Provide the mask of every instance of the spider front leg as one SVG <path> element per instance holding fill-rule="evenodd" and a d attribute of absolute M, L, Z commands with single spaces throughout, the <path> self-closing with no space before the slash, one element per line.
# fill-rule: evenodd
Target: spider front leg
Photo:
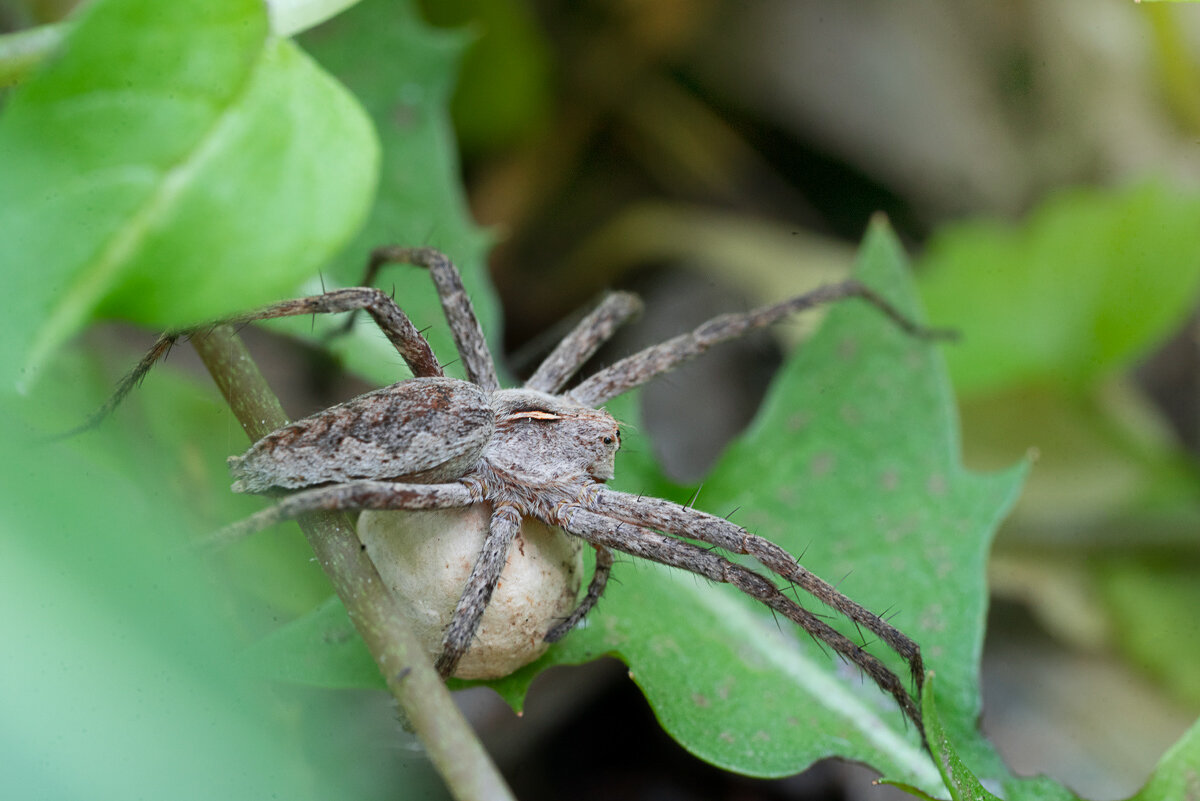
<path fill-rule="evenodd" d="M 324 294 L 274 303 L 249 312 L 223 318 L 200 325 L 164 332 L 141 360 L 120 382 L 108 400 L 80 426 L 62 436 L 69 436 L 93 428 L 113 411 L 128 394 L 169 351 L 178 340 L 200 335 L 222 325 L 241 326 L 260 320 L 315 314 L 326 314 L 366 310 L 395 347 L 416 377 L 441 377 L 443 372 L 427 341 L 422 337 L 403 310 L 385 293 L 378 289 L 360 287 L 332 291 Z"/>
<path fill-rule="evenodd" d="M 733 553 L 750 556 L 779 577 L 795 584 L 829 607 L 839 612 L 876 635 L 907 662 L 918 691 L 924 679 L 924 669 L 919 645 L 881 618 L 839 592 L 831 585 L 802 566 L 787 550 L 724 519 L 658 498 L 636 496 L 603 488 L 596 496 L 595 509 L 601 513 L 629 523 L 642 525 L 674 535 L 687 537 L 711 544 Z"/>
<path fill-rule="evenodd" d="M 616 330 L 620 325 L 641 310 L 642 304 L 638 296 L 623 292 L 612 292 L 565 337 L 544 360 L 525 384 L 525 388 L 553 394 L 559 391 L 574 374 Z"/>
<path fill-rule="evenodd" d="M 444 374 L 427 341 L 422 337 L 406 314 L 389 295 L 378 289 L 367 287 L 357 287 L 330 291 L 320 295 L 278 302 L 243 314 L 233 316 L 176 333 L 176 337 L 202 331 L 220 324 L 239 326 L 260 320 L 316 314 L 330 314 L 362 310 L 367 311 L 394 346 L 416 376 L 427 377 L 439 377 Z"/>
<path fill-rule="evenodd" d="M 562 512 L 554 523 L 593 544 L 601 545 L 668 566 L 683 569 L 716 582 L 727 583 L 798 624 L 808 633 L 860 668 L 883 690 L 893 697 L 924 739 L 924 730 L 919 707 L 898 677 L 879 660 L 812 613 L 782 593 L 771 581 L 712 552 L 637 525 L 617 520 L 581 507 L 573 507 Z"/>
<path fill-rule="evenodd" d="M 463 285 L 459 271 L 447 256 L 434 248 L 410 248 L 395 246 L 383 246 L 372 251 L 362 283 L 369 286 L 375 279 L 380 269 L 389 264 L 410 264 L 427 268 L 438 292 L 439 300 L 467 374 L 468 380 L 487 391 L 500 389 L 496 369 L 482 330 Z"/>

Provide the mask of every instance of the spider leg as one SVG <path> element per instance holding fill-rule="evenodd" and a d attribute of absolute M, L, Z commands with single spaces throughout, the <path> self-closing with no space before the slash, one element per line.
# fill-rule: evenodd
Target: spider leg
<path fill-rule="evenodd" d="M 579 507 L 572 507 L 561 512 L 556 524 L 591 543 L 601 545 L 668 566 L 680 568 L 716 582 L 727 583 L 798 624 L 807 632 L 861 669 L 883 690 L 892 696 L 924 738 L 924 730 L 919 706 L 906 691 L 901 680 L 879 660 L 808 610 L 788 598 L 768 579 L 717 554 L 646 528 L 625 522 Z"/>
<path fill-rule="evenodd" d="M 610 575 L 614 559 L 611 550 L 601 545 L 594 545 L 596 556 L 595 569 L 584 598 L 568 617 L 549 631 L 544 638 L 545 642 L 554 643 L 562 639 L 594 608 L 605 588 Z"/>
<path fill-rule="evenodd" d="M 443 638 L 443 650 L 434 664 L 442 678 L 452 675 L 459 662 L 469 648 L 506 564 L 508 549 L 520 528 L 521 518 L 516 508 L 506 504 L 497 504 L 493 510 L 487 535 Z"/>
<path fill-rule="evenodd" d="M 742 336 L 751 331 L 770 325 L 791 314 L 848 298 L 859 298 L 872 304 L 902 329 L 915 336 L 941 338 L 950 336 L 949 332 L 926 329 L 910 319 L 882 297 L 861 282 L 852 279 L 822 287 L 794 298 L 739 314 L 728 314 L 715 317 L 688 333 L 683 334 L 629 356 L 594 374 L 567 394 L 584 405 L 597 406 L 701 354 L 716 344 Z"/>
<path fill-rule="evenodd" d="M 242 326 L 254 321 L 312 314 L 366 310 L 396 348 L 415 376 L 432 377 L 442 376 L 443 372 L 427 342 L 419 333 L 403 310 L 388 295 L 377 289 L 362 287 L 336 290 L 320 295 L 284 301 L 196 326 L 164 332 L 140 361 L 120 382 L 108 400 L 82 424 L 63 436 L 69 436 L 90 429 L 106 418 L 161 359 L 165 357 L 175 343 L 181 339 L 202 334 L 221 325 Z"/>
<path fill-rule="evenodd" d="M 612 292 L 567 335 L 544 360 L 525 384 L 525 388 L 553 394 L 557 392 L 614 332 L 622 324 L 642 308 L 641 301 L 633 294 L 622 292 Z"/>
<path fill-rule="evenodd" d="M 122 378 L 113 392 L 103 405 L 94 412 L 81 424 L 61 434 L 53 435 L 53 440 L 69 438 L 96 427 L 114 411 L 131 391 L 142 382 L 155 364 L 164 359 L 178 340 L 187 334 L 180 332 L 165 332 L 158 337 L 154 344 L 132 369 Z"/>
<path fill-rule="evenodd" d="M 458 483 L 432 484 L 412 484 L 365 480 L 325 486 L 300 491 L 285 497 L 273 505 L 242 520 L 224 527 L 200 544 L 208 546 L 228 544 L 284 521 L 292 519 L 309 512 L 325 510 L 422 510 L 464 507 L 479 502 L 466 485 Z"/>
<path fill-rule="evenodd" d="M 827 606 L 843 614 L 858 626 L 868 629 L 908 662 L 916 687 L 920 688 L 924 678 L 923 661 L 917 644 L 889 623 L 839 592 L 831 585 L 802 566 L 787 550 L 764 538 L 753 534 L 725 519 L 660 499 L 601 489 L 597 495 L 593 508 L 600 513 L 627 522 L 644 525 L 671 534 L 687 537 L 717 546 L 731 553 L 751 556 L 777 576 L 798 586 Z"/>
<path fill-rule="evenodd" d="M 462 283 L 459 271 L 446 255 L 434 248 L 407 248 L 395 246 L 384 246 L 372 251 L 363 283 L 370 284 L 384 265 L 395 263 L 403 263 L 424 267 L 429 270 L 438 293 L 443 310 L 470 381 L 487 391 L 500 389 L 496 369 L 480 325 Z"/>

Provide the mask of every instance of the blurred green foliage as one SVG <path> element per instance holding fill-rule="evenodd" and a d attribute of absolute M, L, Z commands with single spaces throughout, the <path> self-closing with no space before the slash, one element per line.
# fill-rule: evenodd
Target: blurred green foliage
<path fill-rule="evenodd" d="M 1180 326 L 1200 293 L 1200 196 L 1157 181 L 1121 190 L 1079 189 L 1055 195 L 1017 225 L 983 220 L 947 225 L 934 234 L 921 261 L 921 291 L 934 319 L 967 329 L 961 346 L 948 350 L 947 357 L 956 389 L 965 399 L 1022 383 L 1050 384 L 1066 392 L 1081 392 L 1142 356 Z"/>
<path fill-rule="evenodd" d="M 945 226 L 934 236 L 922 261 L 922 292 L 936 321 L 963 326 L 964 340 L 947 354 L 953 378 L 961 394 L 968 464 L 998 464 L 1025 447 L 1040 452 L 1026 492 L 1001 542 L 1013 558 L 1008 572 L 1028 572 L 1028 597 L 1060 635 L 1082 637 L 1095 648 L 1094 636 L 1077 631 L 1090 625 L 1059 612 L 1054 588 L 1037 589 L 1037 572 L 1084 562 L 1091 597 L 1082 603 L 1103 618 L 1103 636 L 1177 696 L 1200 702 L 1194 666 L 1200 663 L 1200 639 L 1186 635 L 1196 608 L 1200 548 L 1200 478 L 1196 466 L 1131 382 L 1130 371 L 1151 351 L 1185 324 L 1200 292 L 1200 196 L 1159 179 L 1117 190 L 1081 189 L 1062 193 L 1043 203 L 1021 223 L 969 222 Z"/>
<path fill-rule="evenodd" d="M 981 779 L 961 757 L 956 742 L 943 725 L 935 691 L 939 684 L 935 677 L 928 686 L 923 702 L 923 710 L 930 745 L 945 783 L 954 801 L 997 801 L 998 797 L 986 788 L 996 786 Z M 1164 756 L 1144 787 L 1128 801 L 1175 801 L 1188 797 L 1195 788 L 1196 765 L 1200 763 L 1200 722 L 1197 722 Z M 1002 797 L 1014 801 L 1067 801 L 1079 798 L 1074 793 L 1044 777 L 1015 780 L 1005 785 Z M 928 798 L 919 788 L 903 787 L 913 794 Z"/>
<path fill-rule="evenodd" d="M 524 143 L 545 124 L 551 108 L 551 80 L 553 65 L 549 48 L 526 0 L 453 0 L 449 2 L 426 1 L 421 6 L 427 20 L 440 27 L 458 30 L 472 38 L 463 55 L 451 106 L 459 147 L 467 153 L 490 152 Z"/>

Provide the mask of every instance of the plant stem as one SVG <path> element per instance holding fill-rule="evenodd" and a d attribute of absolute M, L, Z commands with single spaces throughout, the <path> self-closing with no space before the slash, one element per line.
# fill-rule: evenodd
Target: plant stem
<path fill-rule="evenodd" d="M 388 686 L 454 797 L 463 801 L 513 800 L 512 794 L 397 610 L 374 564 L 370 561 L 346 515 L 340 511 L 310 514 L 297 521 L 382 672 Z M 229 326 L 219 326 L 209 333 L 192 337 L 193 344 L 243 428 L 253 442 L 289 421 L 240 339 Z"/>

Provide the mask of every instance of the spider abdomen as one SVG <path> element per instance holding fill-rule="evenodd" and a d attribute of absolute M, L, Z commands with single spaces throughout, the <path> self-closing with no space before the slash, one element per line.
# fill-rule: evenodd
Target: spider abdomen
<path fill-rule="evenodd" d="M 298 488 L 331 482 L 340 483 L 361 479 L 397 479 L 412 483 L 439 483 L 460 477 L 475 463 L 494 432 L 494 415 L 486 392 L 467 382 L 446 377 L 413 378 L 363 395 L 283 427 L 260 439 L 244 455 L 229 459 L 235 491 L 255 493 L 275 488 Z"/>

